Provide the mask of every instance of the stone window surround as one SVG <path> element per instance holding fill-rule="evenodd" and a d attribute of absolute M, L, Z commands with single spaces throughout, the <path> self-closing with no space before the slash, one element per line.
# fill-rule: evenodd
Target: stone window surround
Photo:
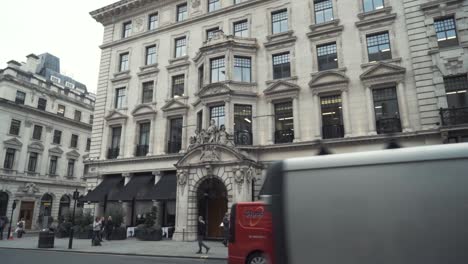
<path fill-rule="evenodd" d="M 54 153 L 48 153 L 50 154 L 46 157 L 48 158 L 46 165 L 46 175 L 50 177 L 55 177 L 59 176 L 59 173 L 61 168 L 60 163 L 61 165 L 61 155 L 58 155 Z M 56 172 L 54 175 L 50 174 L 51 157 L 53 156 L 57 157 Z"/>
<path fill-rule="evenodd" d="M 292 13 L 291 9 L 291 3 L 282 3 L 284 4 L 277 5 L 273 7 L 266 8 L 266 12 L 268 19 L 267 21 L 268 25 L 268 32 L 269 36 L 273 37 L 273 36 L 282 34 L 283 32 L 275 34 L 271 33 L 273 32 L 272 23 L 272 13 L 286 9 L 288 16 L 288 27 L 289 31 L 292 29 L 291 24 Z"/>
<path fill-rule="evenodd" d="M 200 33 L 202 34 L 201 37 L 201 38 L 203 41 L 207 41 L 207 31 L 211 29 L 218 28 L 218 30 L 223 31 L 224 33 L 223 27 L 224 23 L 221 21 L 213 23 L 209 24 L 208 24 L 202 27 L 202 29 Z"/>
<path fill-rule="evenodd" d="M 462 38 L 462 34 L 460 34 L 460 28 L 459 26 L 462 21 L 468 17 L 467 15 L 463 16 L 459 15 L 458 10 L 440 10 L 436 12 L 425 13 L 427 19 L 424 20 L 426 28 L 426 33 L 428 37 L 429 41 L 429 46 L 431 54 L 444 50 L 448 50 L 461 48 Z M 449 18 L 453 16 L 455 23 L 455 28 L 459 44 L 456 46 L 447 47 L 443 48 L 439 48 L 438 43 L 436 32 L 434 25 L 434 20 L 440 18 Z"/>
<path fill-rule="evenodd" d="M 319 69 L 317 53 L 317 46 L 319 46 L 327 44 L 336 43 L 337 48 L 338 68 L 336 69 L 341 69 L 346 70 L 344 67 L 345 62 L 344 64 L 343 44 L 341 32 L 340 32 L 339 36 L 335 37 L 326 38 L 322 38 L 319 40 L 316 39 L 310 42 L 311 43 L 312 65 L 313 72 L 319 72 Z"/>
<path fill-rule="evenodd" d="M 25 122 L 26 121 L 21 118 L 14 117 L 16 118 L 11 118 L 7 129 L 7 135 L 13 137 L 21 138 L 23 133 L 24 133 L 25 125 L 24 126 Z M 20 122 L 19 131 L 18 135 L 10 134 L 11 125 L 13 120 L 21 121 Z"/>
<path fill-rule="evenodd" d="M 107 154 L 108 150 L 111 146 L 112 138 L 112 129 L 115 127 L 121 127 L 121 131 L 119 149 L 119 154 L 117 158 L 124 158 L 125 156 L 125 145 L 126 141 L 125 139 L 126 135 L 127 123 L 127 119 L 121 119 L 117 120 L 107 121 L 106 127 L 104 132 L 103 130 L 103 134 L 107 134 L 107 143 L 103 145 L 104 150 L 101 155 L 101 159 L 105 159 L 106 160 L 108 159 Z"/>
<path fill-rule="evenodd" d="M 133 48 L 129 47 L 128 48 L 116 50 L 114 53 L 115 54 L 116 62 L 114 68 L 114 78 L 117 78 L 123 75 L 128 75 L 130 72 L 132 68 L 131 66 L 132 60 L 132 49 Z M 124 53 L 128 53 L 128 64 L 129 66 L 127 71 L 120 71 L 120 59 L 122 54 L 126 54 Z"/>
<path fill-rule="evenodd" d="M 149 29 L 149 20 L 151 15 L 157 15 L 158 17 L 158 25 L 160 24 L 161 12 L 160 13 L 161 6 L 158 7 L 154 9 L 153 8 L 149 11 L 145 13 L 145 17 L 144 24 L 147 32 L 148 31 L 153 31 Z M 152 30 L 154 30 L 158 28 L 157 26 L 156 28 Z"/>
<path fill-rule="evenodd" d="M 192 11 L 191 5 L 190 5 L 188 0 L 182 0 L 172 3 L 173 4 L 173 8 L 170 9 L 172 10 L 171 13 L 172 13 L 171 17 L 172 17 L 171 21 L 175 21 L 175 23 L 179 23 L 186 20 L 190 18 L 191 15 L 193 10 Z M 182 4 L 186 4 L 187 8 L 187 16 L 185 20 L 178 21 L 178 10 L 180 5 L 184 5 Z"/>
<path fill-rule="evenodd" d="M 268 68 L 266 79 L 268 79 L 267 84 L 273 83 L 279 80 L 282 80 L 297 79 L 296 62 L 296 56 L 295 47 L 293 44 L 292 46 L 284 47 L 273 50 L 267 51 L 266 61 L 266 65 L 268 65 L 269 69 Z M 273 76 L 273 56 L 277 54 L 285 53 L 289 51 L 290 61 L 290 73 L 291 73 L 289 78 L 278 79 L 274 79 Z"/>
<path fill-rule="evenodd" d="M 41 174 L 40 173 L 42 168 L 41 169 L 41 164 L 42 164 L 41 160 L 43 156 L 42 152 L 37 152 L 39 151 L 29 149 L 29 146 L 28 149 L 25 162 L 25 173 L 36 176 Z M 35 171 L 29 171 L 29 161 L 31 154 L 32 153 L 37 153 L 37 158 Z"/>
<path fill-rule="evenodd" d="M 142 50 L 141 55 L 140 57 L 142 62 L 143 62 L 141 67 L 140 65 L 140 71 L 143 71 L 148 68 L 153 68 L 156 64 L 156 68 L 157 67 L 159 59 L 159 47 L 160 42 L 159 39 L 157 40 L 149 41 L 142 44 Z M 156 63 L 152 64 L 146 65 L 146 59 L 147 59 L 146 55 L 147 48 L 151 46 L 156 46 Z"/>
<path fill-rule="evenodd" d="M 367 12 L 364 11 L 364 1 L 362 0 L 358 0 L 359 13 L 361 13 L 358 15 L 364 15 L 376 12 L 378 12 L 386 8 L 391 6 L 391 2 L 395 0 L 386 0 L 382 1 L 384 2 L 384 7 L 381 9 L 379 9 Z M 398 0 L 396 0 L 396 1 L 400 1 Z"/>
<path fill-rule="evenodd" d="M 311 25 L 319 25 L 328 23 L 332 21 L 330 21 L 323 23 L 316 23 L 315 14 L 315 5 L 314 0 L 312 0 L 310 7 L 310 13 Z M 339 15 L 338 8 L 338 0 L 332 0 L 333 18 L 332 22 L 333 21 L 338 19 L 338 13 Z"/>
<path fill-rule="evenodd" d="M 12 168 L 7 170 L 16 171 L 17 169 L 18 163 L 20 159 L 20 155 L 22 147 L 23 144 L 18 140 L 16 139 L 14 143 L 7 142 L 11 140 L 4 140 L 3 143 L 3 150 L 0 154 L 0 159 L 1 165 L 0 165 L 3 170 L 4 161 L 6 156 L 6 152 L 8 148 L 11 148 L 16 150 Z"/>
<path fill-rule="evenodd" d="M 246 20 L 248 25 L 248 37 L 250 38 L 252 35 L 252 15 L 249 13 L 244 15 L 235 17 L 236 18 L 231 18 L 228 20 L 229 26 L 229 33 L 230 35 L 234 35 L 234 25 L 237 21 L 238 22 Z"/>
<path fill-rule="evenodd" d="M 234 57 L 237 56 L 247 57 L 251 58 L 251 81 L 249 84 L 255 83 L 257 78 L 256 79 L 257 74 L 256 67 L 256 52 L 242 51 L 238 50 L 234 51 L 231 48 L 226 51 L 221 51 L 211 54 L 204 56 L 203 60 L 200 61 L 200 65 L 207 65 L 210 67 L 204 67 L 204 86 L 212 84 L 211 79 L 211 65 L 210 63 L 211 59 L 219 58 L 224 56 L 225 62 L 225 82 L 233 81 L 234 75 L 233 76 L 234 70 Z M 242 81 L 238 83 L 243 83 Z"/>
<path fill-rule="evenodd" d="M 166 89 L 166 98 L 169 100 L 173 99 L 172 95 L 173 83 L 173 77 L 179 76 L 180 75 L 184 75 L 184 96 L 180 96 L 179 98 L 181 98 L 185 99 L 189 98 L 188 92 L 189 74 L 189 67 L 188 65 L 184 65 L 183 67 L 173 69 L 169 71 L 168 70 L 167 87 L 170 89 Z"/>
<path fill-rule="evenodd" d="M 187 135 L 188 125 L 187 127 L 188 118 L 187 113 L 183 114 L 175 112 L 173 113 L 169 113 L 168 111 L 166 118 L 166 127 L 164 135 L 163 146 L 164 146 L 163 150 L 163 154 L 169 154 L 167 146 L 168 140 L 170 136 L 170 129 L 171 121 L 172 119 L 181 118 L 183 119 L 182 124 L 182 129 L 181 152 L 185 152 L 185 147 L 187 144 L 188 139 Z"/>
<path fill-rule="evenodd" d="M 394 60 L 400 58 L 400 55 L 395 35 L 396 30 L 394 28 L 395 24 L 391 24 L 393 25 L 388 25 L 381 27 L 362 30 L 359 32 L 360 34 L 361 43 L 363 43 L 363 45 L 361 45 L 362 53 L 365 56 L 362 56 L 362 64 L 366 65 L 370 63 L 369 58 L 367 42 L 367 36 L 375 34 L 388 32 L 390 42 L 390 46 L 392 58 L 389 60 Z"/>
<path fill-rule="evenodd" d="M 140 104 L 151 105 L 155 105 L 157 104 L 156 100 L 156 96 L 158 80 L 157 76 L 153 77 L 149 76 L 148 78 L 142 78 L 140 79 L 138 84 L 137 105 Z M 153 91 L 152 98 L 151 102 L 147 103 L 142 103 L 143 97 L 143 84 L 149 82 L 153 82 Z"/>
<path fill-rule="evenodd" d="M 170 44 L 171 42 L 170 51 L 171 53 L 169 57 L 171 58 L 169 62 L 171 64 L 172 64 L 176 61 L 181 60 L 186 57 L 188 57 L 190 50 L 189 51 L 190 43 L 190 31 L 186 31 L 176 34 L 171 34 L 169 38 L 171 39 Z M 184 56 L 176 57 L 176 40 L 182 38 L 185 37 L 186 39 L 186 55 Z"/>
<path fill-rule="evenodd" d="M 128 104 L 129 87 L 130 87 L 128 82 L 120 82 L 109 86 L 111 90 L 111 91 L 107 93 L 108 95 L 108 104 L 110 104 L 107 109 L 122 110 L 127 110 L 128 108 L 127 102 Z M 125 93 L 125 98 L 123 104 L 124 107 L 120 108 L 116 108 L 115 102 L 116 90 L 121 88 L 125 89 L 126 95 Z M 109 99 L 110 97 L 110 101 Z"/>
<path fill-rule="evenodd" d="M 149 146 L 147 155 L 145 156 L 149 156 L 153 155 L 154 151 L 155 140 L 154 140 L 156 128 L 156 114 L 147 114 L 135 117 L 134 118 L 134 131 L 135 135 L 133 141 L 133 146 L 137 146 L 140 139 L 139 137 L 140 133 L 140 124 L 145 123 L 150 123 L 149 142 Z M 132 152 L 130 157 L 135 157 L 134 150 L 132 148 Z"/>

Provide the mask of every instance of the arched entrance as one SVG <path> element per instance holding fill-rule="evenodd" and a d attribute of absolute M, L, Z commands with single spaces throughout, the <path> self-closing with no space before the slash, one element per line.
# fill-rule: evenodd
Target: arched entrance
<path fill-rule="evenodd" d="M 227 190 L 223 182 L 216 178 L 208 178 L 202 182 L 199 186 L 197 191 L 197 195 L 198 215 L 203 216 L 206 222 L 207 226 L 207 231 L 205 237 L 214 239 L 222 238 L 223 234 L 220 224 L 227 210 L 228 199 L 227 196 Z"/>
<path fill-rule="evenodd" d="M 69 211 L 70 207 L 70 200 L 69 196 L 65 195 L 63 195 L 60 200 L 59 213 L 59 220 L 62 221 Z"/>
<path fill-rule="evenodd" d="M 7 212 L 7 209 L 9 197 L 7 193 L 5 192 L 0 192 L 0 216 L 6 216 Z"/>

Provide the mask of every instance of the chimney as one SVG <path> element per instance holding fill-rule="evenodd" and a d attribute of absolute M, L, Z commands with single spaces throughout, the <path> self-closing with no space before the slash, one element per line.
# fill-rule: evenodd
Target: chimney
<path fill-rule="evenodd" d="M 17 68 L 21 66 L 22 65 L 18 62 L 14 60 L 11 60 L 7 62 L 7 66 L 13 68 Z"/>
<path fill-rule="evenodd" d="M 34 54 L 31 54 L 27 56 L 26 55 L 27 59 L 26 67 L 27 71 L 28 71 L 32 73 L 36 73 L 37 68 L 39 63 L 39 57 Z"/>

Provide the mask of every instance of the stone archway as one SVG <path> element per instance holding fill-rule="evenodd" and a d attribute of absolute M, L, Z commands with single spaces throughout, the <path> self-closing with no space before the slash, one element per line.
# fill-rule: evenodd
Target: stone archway
<path fill-rule="evenodd" d="M 225 186 L 223 182 L 217 178 L 213 177 L 208 177 L 201 181 L 198 186 L 197 193 L 197 206 L 198 216 L 202 216 L 205 220 L 207 226 L 206 237 L 212 239 L 222 238 L 223 234 L 220 225 L 224 216 L 228 209 L 228 191 Z"/>

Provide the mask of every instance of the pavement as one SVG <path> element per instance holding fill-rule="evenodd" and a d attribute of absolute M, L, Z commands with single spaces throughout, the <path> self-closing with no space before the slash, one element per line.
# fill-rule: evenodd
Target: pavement
<path fill-rule="evenodd" d="M 129 238 L 125 240 L 114 240 L 101 242 L 102 246 L 91 246 L 91 240 L 73 239 L 73 249 L 69 250 L 68 247 L 69 238 L 55 238 L 54 248 L 50 249 L 38 249 L 38 236 L 27 236 L 19 239 L 15 237 L 13 240 L 0 240 L 0 249 L 9 249 L 30 250 L 68 252 L 104 254 L 140 256 L 174 258 L 204 259 L 219 260 L 226 260 L 228 255 L 227 249 L 220 241 L 207 241 L 206 244 L 211 248 L 208 254 L 195 254 L 198 250 L 198 246 L 197 242 L 178 242 L 170 240 L 154 241 L 140 241 L 134 238 Z"/>

